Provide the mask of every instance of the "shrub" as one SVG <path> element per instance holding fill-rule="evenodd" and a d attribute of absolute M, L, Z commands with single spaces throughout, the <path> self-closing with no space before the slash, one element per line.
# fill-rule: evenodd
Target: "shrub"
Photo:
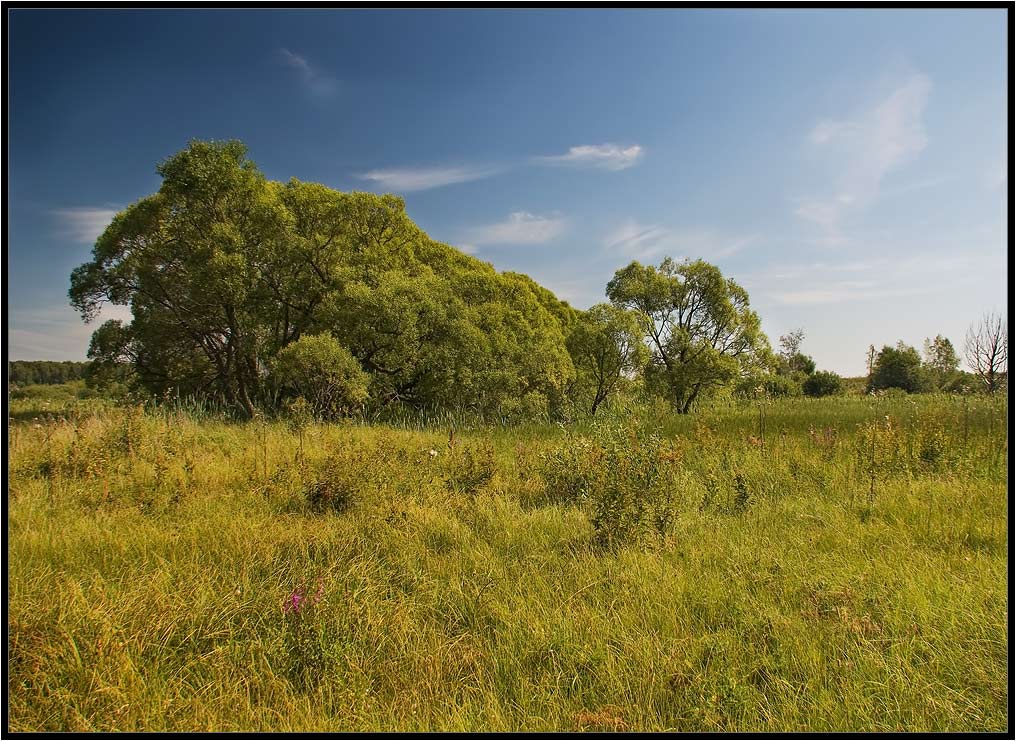
<path fill-rule="evenodd" d="M 811 397 L 821 397 L 840 393 L 842 386 L 842 380 L 836 373 L 828 371 L 818 371 L 806 379 L 802 385 L 802 389 L 804 394 Z"/>
<path fill-rule="evenodd" d="M 529 421 L 547 420 L 549 412 L 549 401 L 547 395 L 537 391 L 530 391 L 519 397 L 510 397 L 502 400 L 498 406 L 499 415 L 503 421 L 513 424 Z"/>
<path fill-rule="evenodd" d="M 597 461 L 603 451 L 586 437 L 570 437 L 565 442 L 540 455 L 540 473 L 545 483 L 545 492 L 541 502 L 548 504 L 578 505 L 585 502 L 588 498 L 596 476 Z"/>
<path fill-rule="evenodd" d="M 302 396 L 309 402 L 316 416 L 331 418 L 350 412 L 364 403 L 368 397 L 368 386 L 370 378 L 350 352 L 328 333 L 307 335 L 292 343 L 280 351 L 274 362 L 273 372 L 278 386 L 286 396 Z"/>
<path fill-rule="evenodd" d="M 895 348 L 886 346 L 879 352 L 874 361 L 868 391 L 895 388 L 911 393 L 929 390 L 932 385 L 917 350 L 900 342 Z"/>
<path fill-rule="evenodd" d="M 639 542 L 648 534 L 665 535 L 676 517 L 679 470 L 660 437 L 629 425 L 614 425 L 594 427 L 592 438 L 569 439 L 563 446 L 541 456 L 543 463 L 541 472 L 546 483 L 544 501 L 551 503 L 578 504 L 586 510 L 594 529 L 596 543 L 604 548 Z"/>

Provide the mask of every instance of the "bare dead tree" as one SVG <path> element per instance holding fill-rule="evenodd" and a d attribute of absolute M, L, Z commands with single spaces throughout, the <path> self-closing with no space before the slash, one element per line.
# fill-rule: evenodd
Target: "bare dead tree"
<path fill-rule="evenodd" d="M 968 330 L 966 338 L 965 353 L 967 363 L 981 379 L 989 393 L 994 393 L 1004 385 L 1007 368 L 1008 334 L 1006 321 L 1001 315 L 990 313 L 984 316 L 978 324 L 972 324 Z"/>

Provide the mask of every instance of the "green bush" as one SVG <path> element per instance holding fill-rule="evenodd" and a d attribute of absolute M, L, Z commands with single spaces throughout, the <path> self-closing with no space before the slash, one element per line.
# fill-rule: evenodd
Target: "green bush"
<path fill-rule="evenodd" d="M 349 461 L 341 456 L 333 455 L 324 464 L 315 480 L 306 489 L 306 499 L 312 511 L 319 513 L 329 512 L 340 513 L 347 511 L 354 503 L 362 478 L 357 468 L 349 466 Z"/>
<path fill-rule="evenodd" d="M 292 397 L 301 396 L 307 399 L 316 415 L 325 418 L 333 418 L 349 412 L 363 404 L 368 399 L 368 386 L 370 378 L 350 352 L 328 333 L 307 335 L 285 347 L 276 357 L 273 370 L 276 382 L 285 395 Z"/>
<path fill-rule="evenodd" d="M 579 505 L 587 501 L 595 479 L 597 462 L 602 453 L 601 449 L 586 437 L 569 437 L 565 442 L 540 455 L 540 473 L 545 483 L 544 495 L 539 503 L 570 505 Z"/>
<path fill-rule="evenodd" d="M 874 360 L 868 390 L 879 390 L 897 388 L 909 393 L 921 392 L 931 390 L 932 385 L 931 380 L 921 361 L 921 357 L 915 349 L 900 342 L 894 347 L 884 346 Z"/>
<path fill-rule="evenodd" d="M 546 484 L 544 502 L 580 505 L 587 512 L 594 529 L 596 544 L 607 548 L 636 543 L 651 535 L 666 536 L 676 516 L 677 508 L 679 468 L 675 465 L 660 437 L 630 424 L 614 424 L 595 426 L 592 438 L 571 438 L 563 445 L 542 456 L 542 475 Z"/>
<path fill-rule="evenodd" d="M 811 397 L 820 397 L 832 395 L 840 393 L 842 386 L 842 380 L 836 373 L 828 371 L 818 371 L 806 379 L 802 385 L 802 389 L 804 394 Z"/>

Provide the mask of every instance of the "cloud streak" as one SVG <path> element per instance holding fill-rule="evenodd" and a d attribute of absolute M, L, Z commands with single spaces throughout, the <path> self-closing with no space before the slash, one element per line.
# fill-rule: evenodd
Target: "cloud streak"
<path fill-rule="evenodd" d="M 644 157 L 645 149 L 639 145 L 624 146 L 612 143 L 605 143 L 597 145 L 583 145 L 571 147 L 566 154 L 537 157 L 537 161 L 545 164 L 585 167 L 617 171 L 633 167 Z"/>
<path fill-rule="evenodd" d="M 358 176 L 362 179 L 373 182 L 385 189 L 398 192 L 420 191 L 487 178 L 498 173 L 499 169 L 491 167 L 450 167 L 408 168 L 374 169 Z"/>
<path fill-rule="evenodd" d="M 523 245 L 542 244 L 552 241 L 567 231 L 568 221 L 560 214 L 537 215 L 524 211 L 512 212 L 505 221 L 472 228 L 468 231 L 464 241 L 471 250 L 484 245 L 509 244 Z"/>
<path fill-rule="evenodd" d="M 323 73 L 304 56 L 295 53 L 286 48 L 280 48 L 278 52 L 278 59 L 285 66 L 295 71 L 305 90 L 315 97 L 321 99 L 330 97 L 336 93 L 338 88 L 337 80 Z"/>
<path fill-rule="evenodd" d="M 763 271 L 741 276 L 751 294 L 779 305 L 802 306 L 833 304 L 848 302 L 860 303 L 895 297 L 941 293 L 944 283 L 954 282 L 962 274 L 968 281 L 972 269 L 975 275 L 990 271 L 999 258 L 990 251 L 958 254 L 943 248 L 935 251 L 921 250 L 907 256 L 883 256 L 840 262 L 817 262 L 776 266 Z M 892 250 L 886 249 L 882 255 L 892 254 Z"/>
<path fill-rule="evenodd" d="M 402 167 L 373 169 L 356 175 L 361 179 L 373 182 L 390 191 L 403 192 L 419 191 L 483 179 L 502 173 L 512 166 L 466 165 L 443 165 L 428 167 Z M 572 146 L 566 154 L 528 158 L 525 163 L 569 166 L 617 171 L 632 167 L 643 158 L 645 150 L 639 145 L 624 146 L 609 144 Z M 290 65 L 302 70 L 310 69 L 305 59 L 294 55 Z"/>
<path fill-rule="evenodd" d="M 53 214 L 60 223 L 58 231 L 60 236 L 78 243 L 90 244 L 96 241 L 118 212 L 118 209 L 111 208 L 78 207 L 54 210 Z"/>
<path fill-rule="evenodd" d="M 618 252 L 628 257 L 641 260 L 657 259 L 666 255 L 676 258 L 683 256 L 714 259 L 729 256 L 741 250 L 755 239 L 755 235 L 741 236 L 724 236 L 711 229 L 701 228 L 675 229 L 655 224 L 641 224 L 634 220 L 627 220 L 604 237 L 603 244 L 608 250 Z"/>
<path fill-rule="evenodd" d="M 104 304 L 97 319 L 86 325 L 77 313 L 67 304 L 59 304 L 51 306 L 29 309 L 12 310 L 8 350 L 12 360 L 85 360 L 92 333 L 107 319 L 119 319 L 127 323 L 133 319 L 129 307 Z"/>
<path fill-rule="evenodd" d="M 800 199 L 795 212 L 798 217 L 820 226 L 831 242 L 842 242 L 841 229 L 844 221 L 851 215 L 862 211 L 878 197 L 883 179 L 891 172 L 920 154 L 928 144 L 923 118 L 931 87 L 931 80 L 923 74 L 915 74 L 883 101 L 874 107 L 846 120 L 828 120 L 818 123 L 808 135 L 808 145 L 813 152 L 826 157 L 837 174 L 829 193 Z"/>

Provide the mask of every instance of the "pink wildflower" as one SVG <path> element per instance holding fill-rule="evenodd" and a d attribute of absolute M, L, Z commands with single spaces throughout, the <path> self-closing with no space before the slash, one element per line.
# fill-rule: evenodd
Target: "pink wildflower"
<path fill-rule="evenodd" d="M 284 601 L 283 610 L 286 613 L 299 613 L 305 599 L 302 588 L 298 588 Z"/>

